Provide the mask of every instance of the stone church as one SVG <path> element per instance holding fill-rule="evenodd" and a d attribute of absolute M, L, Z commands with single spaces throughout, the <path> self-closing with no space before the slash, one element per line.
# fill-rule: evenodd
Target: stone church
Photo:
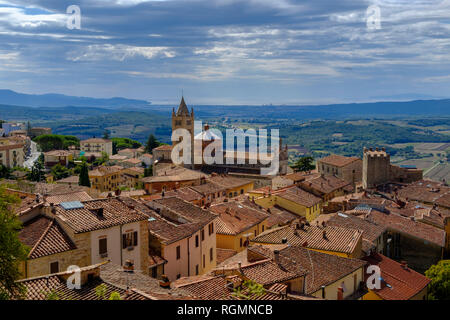
<path fill-rule="evenodd" d="M 183 96 L 177 110 L 172 109 L 172 132 L 177 129 L 182 128 L 189 131 L 191 138 L 191 164 L 184 166 L 191 169 L 200 170 L 206 173 L 237 173 L 257 175 L 261 173 L 261 168 L 266 167 L 270 167 L 270 164 L 261 164 L 258 155 L 252 154 L 246 149 L 244 159 L 240 159 L 238 152 L 226 150 L 220 150 L 223 154 L 223 159 L 222 163 L 206 164 L 203 158 L 200 164 L 194 164 L 194 156 L 200 152 L 200 157 L 208 145 L 215 142 L 215 145 L 225 145 L 225 142 L 219 140 L 223 139 L 214 133 L 206 123 L 201 133 L 195 135 L 194 128 L 195 117 L 193 108 L 189 111 Z M 288 155 L 287 144 L 283 147 L 281 137 L 278 151 L 279 157 L 279 168 L 277 174 L 286 174 L 288 165 Z M 249 159 L 258 159 L 256 164 L 250 163 Z M 201 151 L 194 149 L 196 144 L 201 147 Z M 173 147 L 180 142 L 173 142 L 171 147 Z"/>

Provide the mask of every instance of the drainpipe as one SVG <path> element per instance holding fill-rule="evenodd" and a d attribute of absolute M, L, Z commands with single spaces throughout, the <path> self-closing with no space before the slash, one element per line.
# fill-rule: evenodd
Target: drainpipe
<path fill-rule="evenodd" d="M 188 276 L 190 276 L 190 252 L 189 241 L 190 237 L 188 237 L 187 240 L 187 245 L 188 261 Z"/>
<path fill-rule="evenodd" d="M 119 236 L 120 243 L 120 247 L 119 245 L 120 251 L 120 264 L 121 266 L 123 265 L 122 261 L 123 263 L 123 238 L 122 229 L 122 225 L 120 225 L 120 238 Z"/>

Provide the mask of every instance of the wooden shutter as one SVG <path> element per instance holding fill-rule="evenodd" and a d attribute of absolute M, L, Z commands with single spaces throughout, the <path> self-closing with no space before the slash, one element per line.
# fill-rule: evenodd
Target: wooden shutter
<path fill-rule="evenodd" d="M 126 234 L 123 234 L 122 236 L 123 248 L 124 250 L 127 246 L 127 243 Z"/>
<path fill-rule="evenodd" d="M 133 246 L 137 246 L 138 244 L 138 232 L 136 231 L 134 232 L 133 233 Z"/>

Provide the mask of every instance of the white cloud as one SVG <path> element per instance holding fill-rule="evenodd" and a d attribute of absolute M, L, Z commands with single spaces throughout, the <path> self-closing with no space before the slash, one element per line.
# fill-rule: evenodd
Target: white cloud
<path fill-rule="evenodd" d="M 117 45 L 105 44 L 103 45 L 90 45 L 79 51 L 73 51 L 68 53 L 68 59 L 74 61 L 97 61 L 107 59 L 121 61 L 136 57 L 143 57 L 147 59 L 151 59 L 159 56 L 168 58 L 172 58 L 176 56 L 175 51 L 167 47 L 142 47 L 123 45 Z"/>

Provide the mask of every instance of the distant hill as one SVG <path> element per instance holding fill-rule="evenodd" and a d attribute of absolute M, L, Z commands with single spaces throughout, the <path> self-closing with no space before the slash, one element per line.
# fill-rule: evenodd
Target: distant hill
<path fill-rule="evenodd" d="M 68 106 L 87 107 L 117 108 L 136 107 L 147 107 L 152 103 L 147 101 L 141 100 L 129 99 L 117 97 L 107 99 L 103 99 L 84 97 L 78 97 L 59 94 L 45 94 L 39 95 L 18 93 L 11 90 L 0 90 L 0 104 L 9 105 L 14 105 L 32 107 L 64 107 Z"/>

